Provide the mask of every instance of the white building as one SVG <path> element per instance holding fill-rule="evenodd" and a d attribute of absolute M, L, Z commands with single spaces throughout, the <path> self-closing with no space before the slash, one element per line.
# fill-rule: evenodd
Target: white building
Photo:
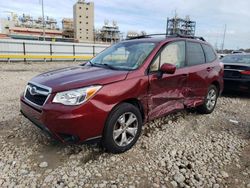
<path fill-rule="evenodd" d="M 84 0 L 80 0 L 74 5 L 73 9 L 74 23 L 74 39 L 80 42 L 87 42 L 94 41 L 94 3 L 92 2 L 85 2 Z"/>

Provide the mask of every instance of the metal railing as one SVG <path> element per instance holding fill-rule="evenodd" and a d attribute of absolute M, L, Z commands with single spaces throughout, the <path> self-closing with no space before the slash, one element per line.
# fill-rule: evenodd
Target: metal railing
<path fill-rule="evenodd" d="M 84 43 L 77 43 L 55 42 L 33 41 L 14 40 L 10 40 L 6 39 L 7 40 L 0 40 L 0 61 L 22 61 L 43 60 L 45 61 L 54 59 L 59 60 L 87 60 L 91 58 L 109 46 L 109 45 L 100 44 Z"/>

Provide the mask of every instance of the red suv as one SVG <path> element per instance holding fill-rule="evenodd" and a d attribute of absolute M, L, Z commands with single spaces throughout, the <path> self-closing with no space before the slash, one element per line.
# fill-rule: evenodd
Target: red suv
<path fill-rule="evenodd" d="M 219 61 L 215 52 L 211 46 L 201 38 L 177 36 L 156 37 L 145 36 L 140 38 L 120 42 L 103 51 L 86 64 L 52 71 L 38 75 L 29 81 L 24 93 L 21 97 L 21 112 L 37 126 L 55 138 L 63 142 L 73 142 L 78 143 L 100 138 L 102 144 L 109 152 L 118 153 L 128 150 L 137 142 L 144 122 L 160 117 L 177 110 L 196 107 L 201 113 L 210 113 L 214 110 L 218 96 L 223 89 L 223 66 Z"/>

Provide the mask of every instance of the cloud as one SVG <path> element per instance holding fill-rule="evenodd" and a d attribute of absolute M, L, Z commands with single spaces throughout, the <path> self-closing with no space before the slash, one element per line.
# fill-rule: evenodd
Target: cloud
<path fill-rule="evenodd" d="M 146 0 L 111 0 L 105 1 L 97 0 L 93 0 L 95 4 L 95 27 L 101 28 L 105 19 L 111 20 L 116 20 L 122 32 L 126 33 L 128 30 L 140 31 L 144 30 L 148 33 L 165 33 L 167 17 L 173 17 L 176 11 L 179 17 L 184 17 L 188 14 L 191 19 L 196 21 L 196 34 L 202 36 L 208 40 L 212 45 L 216 43 L 220 44 L 222 41 L 224 29 L 224 25 L 227 24 L 227 28 L 225 46 L 227 48 L 250 48 L 250 26 L 249 22 L 250 18 L 250 13 L 249 9 L 250 5 L 250 0 L 243 0 L 235 2 L 234 0 L 184 0 L 156 0 L 152 1 Z M 6 11 L 11 11 L 16 12 L 19 14 L 25 13 L 33 15 L 36 17 L 41 15 L 41 5 L 39 4 L 39 0 L 10 0 L 8 1 L 0 1 L 0 17 L 6 17 L 7 15 Z M 46 15 L 54 17 L 60 22 L 63 17 L 73 17 L 73 4 L 77 1 L 73 0 L 65 0 L 61 1 L 51 0 L 44 0 L 45 10 Z"/>

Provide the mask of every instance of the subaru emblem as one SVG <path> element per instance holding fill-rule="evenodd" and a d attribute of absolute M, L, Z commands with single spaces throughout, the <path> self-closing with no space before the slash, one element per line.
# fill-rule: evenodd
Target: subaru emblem
<path fill-rule="evenodd" d="M 37 93 L 37 89 L 34 85 L 33 87 L 31 86 L 30 85 L 29 90 L 30 94 L 32 95 L 36 95 Z"/>

